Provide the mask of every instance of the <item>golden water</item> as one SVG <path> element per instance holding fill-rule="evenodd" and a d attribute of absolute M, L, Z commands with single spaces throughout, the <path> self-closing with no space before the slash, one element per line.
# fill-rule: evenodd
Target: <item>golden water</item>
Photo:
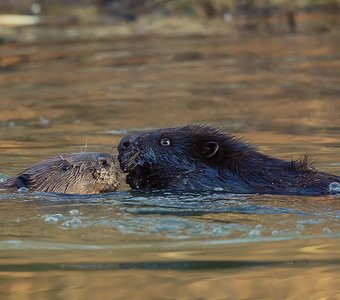
<path fill-rule="evenodd" d="M 227 36 L 191 36 L 181 37 L 147 36 L 34 43 L 28 44 L 13 43 L 0 45 L 0 171 L 11 175 L 41 159 L 60 152 L 95 151 L 111 151 L 125 134 L 146 129 L 195 123 L 208 123 L 243 137 L 265 153 L 288 160 L 297 158 L 308 152 L 321 170 L 340 175 L 340 38 L 334 34 L 314 35 L 260 35 L 240 34 Z M 125 184 L 118 193 L 96 196 L 61 196 L 41 193 L 0 195 L 0 299 L 338 299 L 340 295 L 340 255 L 339 251 L 340 223 L 340 196 L 310 197 L 255 195 L 131 193 Z"/>

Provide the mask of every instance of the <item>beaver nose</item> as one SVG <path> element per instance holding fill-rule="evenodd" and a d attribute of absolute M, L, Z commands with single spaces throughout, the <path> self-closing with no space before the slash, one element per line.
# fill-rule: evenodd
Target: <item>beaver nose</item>
<path fill-rule="evenodd" d="M 122 139 L 119 144 L 118 147 L 119 152 L 128 150 L 130 147 L 132 143 L 131 137 L 127 136 L 123 138 Z"/>
<path fill-rule="evenodd" d="M 111 164 L 112 160 L 112 156 L 111 155 L 102 153 L 103 154 L 99 154 L 97 159 L 98 163 L 99 166 L 103 167 L 107 167 Z"/>

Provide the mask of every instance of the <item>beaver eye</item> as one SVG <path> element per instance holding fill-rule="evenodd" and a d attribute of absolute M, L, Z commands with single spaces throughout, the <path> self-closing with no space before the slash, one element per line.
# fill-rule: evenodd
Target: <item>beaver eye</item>
<path fill-rule="evenodd" d="M 62 166 L 62 170 L 65 171 L 69 170 L 70 168 L 71 170 L 71 165 L 67 164 L 66 164 Z"/>
<path fill-rule="evenodd" d="M 163 146 L 170 146 L 171 144 L 171 140 L 168 138 L 163 138 L 160 140 L 160 144 Z"/>

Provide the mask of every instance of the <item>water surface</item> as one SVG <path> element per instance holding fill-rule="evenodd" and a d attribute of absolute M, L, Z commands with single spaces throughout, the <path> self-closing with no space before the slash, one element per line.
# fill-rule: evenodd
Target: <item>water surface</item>
<path fill-rule="evenodd" d="M 41 159 L 60 152 L 97 151 L 113 152 L 121 137 L 129 133 L 154 128 L 195 123 L 210 124 L 243 137 L 267 154 L 289 160 L 298 158 L 306 152 L 316 161 L 315 166 L 324 171 L 340 175 L 340 100 L 340 38 L 334 34 L 314 35 L 262 35 L 234 34 L 227 36 L 148 36 L 48 42 L 2 44 L 0 48 L 0 162 L 1 172 L 11 175 Z M 221 193 L 132 193 L 124 183 L 118 193 L 93 196 L 61 195 L 41 193 L 0 194 L 0 296 L 5 299 L 82 299 L 86 298 L 117 299 L 334 299 L 340 297 L 339 274 L 340 196 L 310 197 L 255 195 L 228 195 Z"/>

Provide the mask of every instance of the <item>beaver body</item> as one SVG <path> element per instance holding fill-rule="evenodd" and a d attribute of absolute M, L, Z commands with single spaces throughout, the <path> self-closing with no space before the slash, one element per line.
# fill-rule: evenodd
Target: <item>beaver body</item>
<path fill-rule="evenodd" d="M 119 185 L 117 168 L 112 155 L 104 153 L 67 153 L 51 157 L 32 166 L 15 176 L 0 184 L 0 189 L 8 191 L 16 191 L 21 188 L 24 187 L 31 191 L 51 192 L 73 194 L 95 194 L 115 191 Z"/>
<path fill-rule="evenodd" d="M 151 190 L 157 189 L 192 190 L 219 190 L 231 193 L 291 194 L 304 195 L 320 195 L 329 193 L 329 185 L 333 182 L 340 182 L 339 176 L 317 171 L 306 156 L 303 160 L 289 162 L 262 154 L 246 143 L 235 137 L 204 125 L 193 125 L 182 127 L 161 129 L 129 136 L 123 138 L 118 146 L 119 154 L 118 158 L 123 171 L 128 173 L 126 181 L 133 189 Z"/>

